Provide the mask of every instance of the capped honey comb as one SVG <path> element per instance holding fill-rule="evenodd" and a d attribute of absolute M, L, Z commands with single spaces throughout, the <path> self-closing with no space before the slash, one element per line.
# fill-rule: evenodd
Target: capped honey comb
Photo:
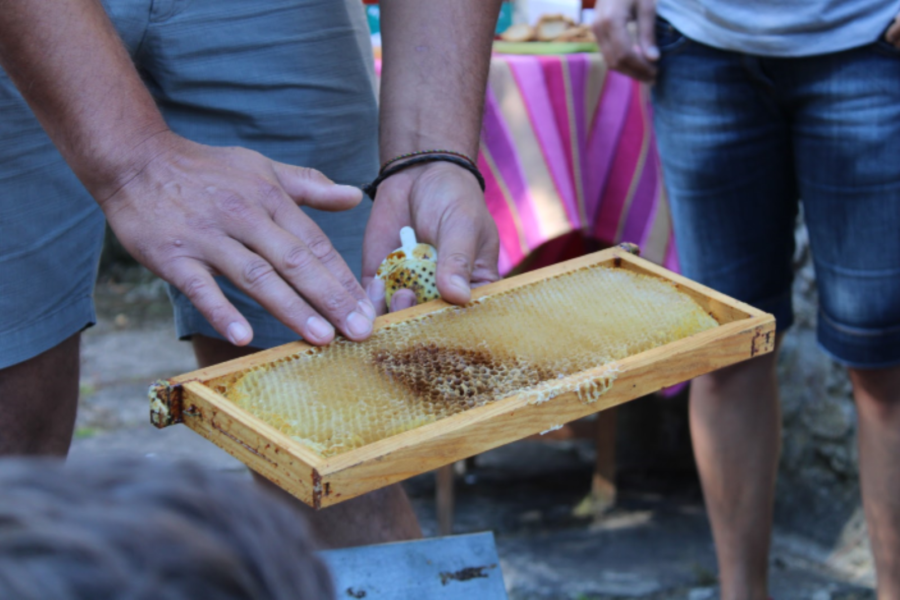
<path fill-rule="evenodd" d="M 253 368 L 216 386 L 228 399 L 324 457 L 333 456 L 514 394 L 525 393 L 539 403 L 567 391 L 577 391 L 580 400 L 591 403 L 613 383 L 616 361 L 719 325 L 692 298 L 664 280 L 622 269 L 597 266 L 570 272 L 482 298 L 464 307 L 449 307 L 377 330 L 369 340 L 359 344 L 340 339 L 326 348 L 314 348 L 274 363 Z M 583 381 L 583 371 L 608 365 L 608 376 L 602 381 Z"/>

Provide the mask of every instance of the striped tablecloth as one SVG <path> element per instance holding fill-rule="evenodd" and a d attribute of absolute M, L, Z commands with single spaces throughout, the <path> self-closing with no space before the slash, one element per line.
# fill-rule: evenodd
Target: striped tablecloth
<path fill-rule="evenodd" d="M 547 265 L 595 249 L 627 241 L 639 244 L 643 256 L 673 270 L 678 270 L 667 202 L 650 117 L 650 106 L 646 86 L 608 69 L 597 52 L 559 55 L 529 55 L 495 54 L 492 58 L 478 163 L 486 181 L 486 201 L 498 227 L 501 241 L 500 274 Z"/>
<path fill-rule="evenodd" d="M 530 267 L 553 263 L 571 253 L 571 244 L 547 243 L 576 236 L 590 248 L 628 241 L 639 244 L 645 257 L 677 271 L 670 220 L 652 128 L 647 88 L 631 79 L 606 68 L 599 53 L 543 56 L 495 54 L 491 64 L 479 163 L 487 183 L 486 200 L 498 226 L 501 240 L 500 269 L 504 275 L 527 261 Z"/>

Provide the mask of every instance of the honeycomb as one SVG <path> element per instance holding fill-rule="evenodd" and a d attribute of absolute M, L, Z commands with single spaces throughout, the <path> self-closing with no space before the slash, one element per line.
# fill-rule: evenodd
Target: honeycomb
<path fill-rule="evenodd" d="M 410 289 L 415 293 L 417 302 L 423 303 L 440 297 L 436 287 L 437 254 L 436 250 L 433 246 L 423 243 L 417 243 L 415 232 L 409 227 L 403 227 L 400 234 L 404 245 L 388 255 L 379 267 L 376 273 L 376 278 L 382 279 L 385 283 L 385 305 L 390 306 L 392 296 L 398 289 Z"/>
<path fill-rule="evenodd" d="M 437 266 L 435 262 L 430 260 L 400 260 L 388 272 L 381 276 L 385 283 L 385 305 L 390 306 L 391 299 L 394 293 L 400 289 L 409 289 L 415 292 L 417 303 L 423 303 L 438 298 L 439 294 L 436 283 L 436 274 Z"/>
<path fill-rule="evenodd" d="M 482 298 L 464 307 L 449 307 L 378 330 L 367 342 L 355 343 L 342 340 L 246 371 L 217 387 L 228 399 L 326 458 L 521 392 L 535 404 L 571 390 L 582 402 L 593 402 L 612 385 L 618 360 L 719 325 L 695 301 L 664 280 L 620 269 L 597 266 L 575 271 Z M 606 377 L 587 376 L 583 371 L 607 365 Z"/>

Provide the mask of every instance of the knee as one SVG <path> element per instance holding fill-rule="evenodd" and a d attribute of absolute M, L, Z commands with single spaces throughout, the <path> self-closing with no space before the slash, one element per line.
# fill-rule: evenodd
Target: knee
<path fill-rule="evenodd" d="M 900 366 L 886 369 L 850 369 L 850 375 L 854 388 L 854 394 L 857 404 L 858 411 L 863 415 L 889 421 L 900 420 Z"/>
<path fill-rule="evenodd" d="M 751 390 L 768 386 L 776 379 L 776 357 L 774 352 L 766 355 L 725 367 L 697 378 L 692 385 L 700 388 L 715 395 L 719 393 L 729 394 L 737 388 L 747 390 Z"/>

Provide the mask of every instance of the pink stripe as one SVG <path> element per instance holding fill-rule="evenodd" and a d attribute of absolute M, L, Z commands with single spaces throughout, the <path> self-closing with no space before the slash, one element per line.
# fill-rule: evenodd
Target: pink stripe
<path fill-rule="evenodd" d="M 488 89 L 486 100 L 481 142 L 486 146 L 492 157 L 501 179 L 505 183 L 518 212 L 525 239 L 530 248 L 535 248 L 545 241 L 542 237 L 534 199 L 531 197 L 518 152 L 513 143 L 513 139 L 501 112 L 497 99 L 492 90 Z M 501 194 L 499 201 L 505 202 Z"/>
<path fill-rule="evenodd" d="M 597 107 L 588 136 L 585 158 L 584 184 L 587 216 L 591 223 L 596 222 L 604 189 L 605 189 L 616 149 L 624 127 L 625 119 L 633 89 L 628 78 L 616 72 L 609 72 L 606 78 L 600 100 Z"/>
<path fill-rule="evenodd" d="M 478 163 L 479 168 L 483 175 L 486 183 L 485 198 L 486 204 L 497 226 L 501 246 L 508 261 L 516 264 L 526 257 L 519 244 L 519 232 L 514 218 L 500 188 L 500 185 L 486 161 L 483 155 L 480 151 Z"/>
<path fill-rule="evenodd" d="M 633 81 L 633 88 L 624 127 L 627 134 L 622 136 L 611 165 L 609 179 L 604 191 L 596 220 L 595 234 L 599 240 L 609 243 L 618 243 L 615 237 L 624 206 L 639 160 L 645 133 L 643 115 L 640 105 L 642 98 L 638 87 L 640 83 Z"/>
<path fill-rule="evenodd" d="M 519 88 L 536 137 L 540 144 L 542 153 L 558 195 L 565 202 L 572 202 L 574 196 L 566 164 L 565 155 L 547 95 L 547 88 L 540 62 L 531 57 L 509 57 L 511 70 Z"/>
<path fill-rule="evenodd" d="M 503 277 L 507 275 L 520 261 L 513 261 L 507 254 L 504 247 L 501 246 L 498 255 L 498 271 L 500 276 Z"/>

